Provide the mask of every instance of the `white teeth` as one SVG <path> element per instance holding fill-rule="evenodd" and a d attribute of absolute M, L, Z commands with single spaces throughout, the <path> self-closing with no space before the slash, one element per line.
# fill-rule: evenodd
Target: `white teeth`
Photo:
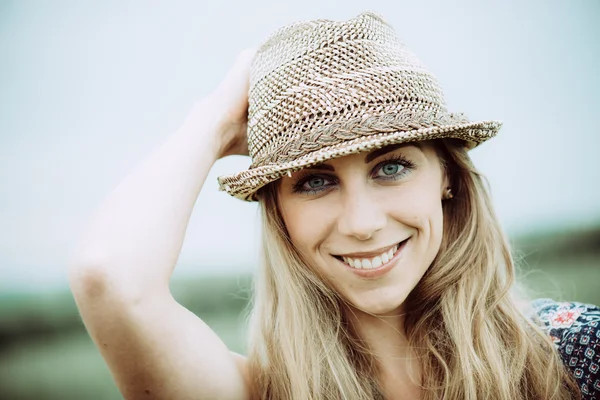
<path fill-rule="evenodd" d="M 343 261 L 350 266 L 354 268 L 363 269 L 367 269 L 378 268 L 391 260 L 398 249 L 399 245 L 396 245 L 386 252 L 380 255 L 370 259 L 355 259 L 348 257 L 342 257 Z"/>
<path fill-rule="evenodd" d="M 372 266 L 373 268 L 377 268 L 381 266 L 382 264 L 382 259 L 379 257 L 374 257 L 372 261 Z"/>
<path fill-rule="evenodd" d="M 392 259 L 397 249 L 397 246 L 394 246 L 393 248 L 389 250 L 387 254 L 389 259 Z"/>
<path fill-rule="evenodd" d="M 387 263 L 389 261 L 389 257 L 387 253 L 383 253 L 385 254 L 382 254 L 381 259 L 383 263 Z"/>
<path fill-rule="evenodd" d="M 342 257 L 345 263 L 349 264 L 351 267 L 358 268 L 362 268 L 362 263 L 358 259 L 356 263 L 355 260 L 346 257 Z"/>

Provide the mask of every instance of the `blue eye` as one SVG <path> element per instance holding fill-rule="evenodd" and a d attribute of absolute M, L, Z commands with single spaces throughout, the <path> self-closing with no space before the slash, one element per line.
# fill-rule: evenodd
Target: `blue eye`
<path fill-rule="evenodd" d="M 394 175 L 401 171 L 405 167 L 401 165 L 396 163 L 388 163 L 384 165 L 383 165 L 380 170 L 383 174 L 387 176 Z"/>
<path fill-rule="evenodd" d="M 297 183 L 293 185 L 293 192 L 298 193 L 315 194 L 322 191 L 326 190 L 335 183 L 335 178 L 328 178 L 324 176 L 316 175 L 311 175 L 303 179 L 300 179 Z"/>
<path fill-rule="evenodd" d="M 377 169 L 376 174 L 377 177 L 387 178 L 391 178 L 395 177 L 404 173 L 407 168 L 398 161 L 387 161 L 379 165 Z"/>
<path fill-rule="evenodd" d="M 325 185 L 326 180 L 322 177 L 314 177 L 305 182 L 305 184 L 311 189 L 316 189 L 320 188 Z"/>

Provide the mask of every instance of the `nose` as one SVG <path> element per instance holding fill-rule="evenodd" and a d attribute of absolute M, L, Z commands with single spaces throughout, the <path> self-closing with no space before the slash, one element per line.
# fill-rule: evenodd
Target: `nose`
<path fill-rule="evenodd" d="M 352 236 L 362 241 L 368 240 L 377 232 L 384 228 L 387 221 L 386 213 L 381 204 L 373 194 L 366 188 L 345 193 L 339 216 L 338 225 L 338 229 L 343 235 Z"/>

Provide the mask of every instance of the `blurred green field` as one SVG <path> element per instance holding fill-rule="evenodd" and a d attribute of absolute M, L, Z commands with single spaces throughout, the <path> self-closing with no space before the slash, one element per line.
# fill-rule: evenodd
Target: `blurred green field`
<path fill-rule="evenodd" d="M 81 324 L 70 294 L 65 291 L 34 296 L 16 293 L 0 296 L 0 400 L 11 399 L 27 400 L 52 399 L 122 399 L 103 361 Z M 532 298 L 543 297 L 600 304 L 600 229 L 589 232 L 565 232 L 516 238 L 515 243 L 520 278 Z M 172 285 L 175 297 L 212 327 L 232 351 L 244 353 L 244 313 L 247 302 L 250 284 L 250 276 L 231 277 L 207 277 L 196 281 L 176 282 Z"/>

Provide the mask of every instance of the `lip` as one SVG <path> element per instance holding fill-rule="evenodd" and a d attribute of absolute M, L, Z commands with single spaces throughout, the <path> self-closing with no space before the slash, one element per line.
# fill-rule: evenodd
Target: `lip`
<path fill-rule="evenodd" d="M 393 243 L 395 244 L 389 246 L 380 248 L 373 251 L 367 252 L 360 252 L 345 254 L 337 254 L 334 256 L 339 257 L 362 258 L 369 258 L 381 255 L 382 253 L 386 252 L 399 243 Z"/>
<path fill-rule="evenodd" d="M 339 262 L 348 270 L 362 278 L 373 279 L 383 276 L 396 266 L 403 253 L 406 246 L 410 239 L 410 238 L 403 240 L 400 245 L 393 257 L 386 263 L 377 268 L 369 269 L 360 269 L 351 267 L 342 261 L 343 260 L 335 259 Z M 354 254 L 360 254 L 359 252 Z"/>

